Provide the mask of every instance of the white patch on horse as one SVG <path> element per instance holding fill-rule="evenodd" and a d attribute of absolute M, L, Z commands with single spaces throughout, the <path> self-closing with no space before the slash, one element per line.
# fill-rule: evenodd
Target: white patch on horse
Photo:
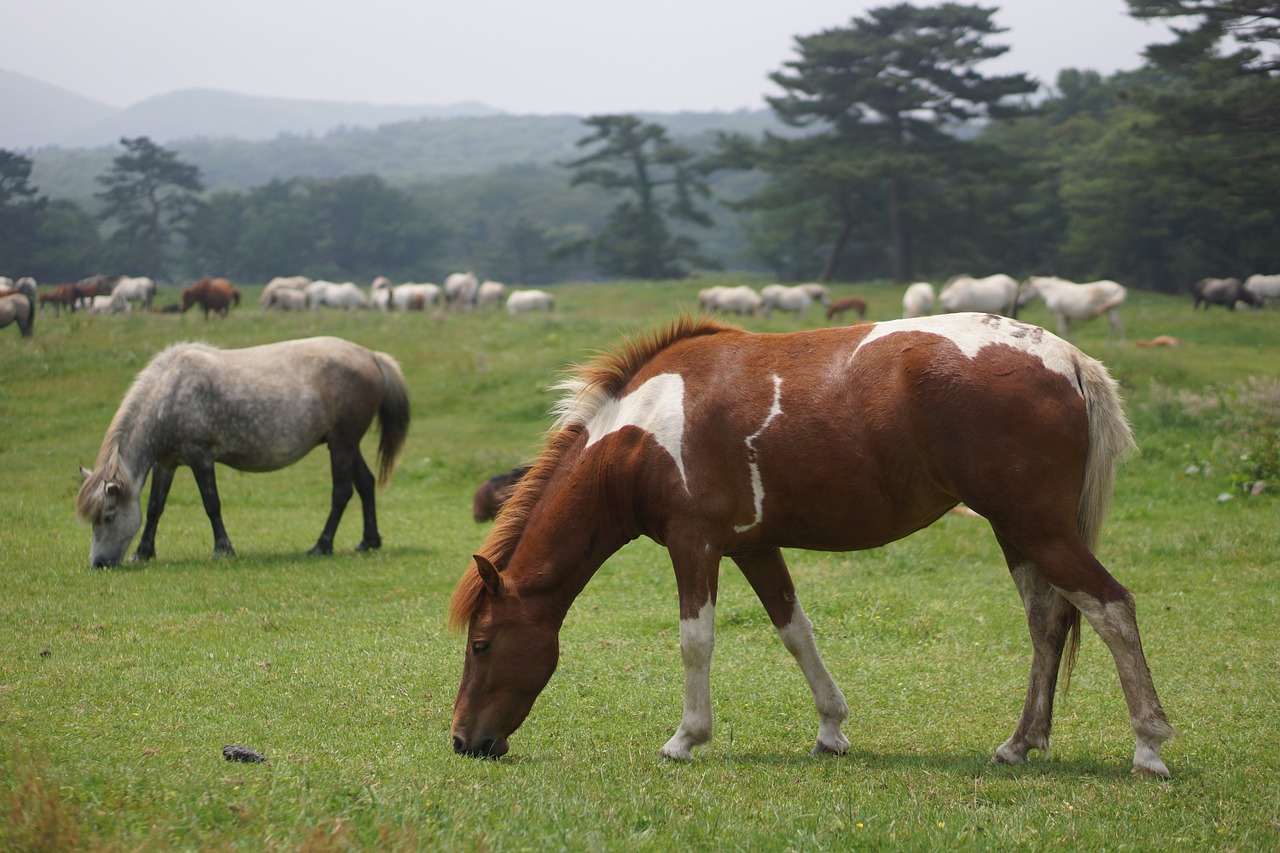
<path fill-rule="evenodd" d="M 676 464 L 686 488 L 688 484 L 682 450 L 684 427 L 684 380 L 679 374 L 666 373 L 653 377 L 625 397 L 607 400 L 594 414 L 586 425 L 588 435 L 587 448 L 611 434 L 627 426 L 635 426 L 649 433 L 668 453 Z"/>
<path fill-rule="evenodd" d="M 757 451 L 754 443 L 764 432 L 775 418 L 782 413 L 780 402 L 781 398 L 782 378 L 775 374 L 772 378 L 774 385 L 774 398 L 769 412 L 759 429 L 745 440 L 748 453 L 748 460 L 751 471 L 751 481 L 754 504 L 754 517 L 749 524 L 735 526 L 735 532 L 742 533 L 758 524 L 763 516 L 764 489 L 759 469 Z"/>
<path fill-rule="evenodd" d="M 998 315 L 965 313 L 957 313 L 928 317 L 912 318 L 878 322 L 860 343 L 849 360 L 851 364 L 861 349 L 874 341 L 898 332 L 917 331 L 940 335 L 953 342 L 968 358 L 973 359 L 985 347 L 991 345 L 1008 345 L 1038 357 L 1047 368 L 1065 376 L 1079 393 L 1083 394 L 1077 375 L 1074 348 L 1064 340 L 1041 328 Z"/>
<path fill-rule="evenodd" d="M 689 760 L 693 758 L 692 749 L 711 740 L 713 727 L 710 685 L 710 670 L 715 638 L 714 620 L 715 604 L 708 600 L 694 618 L 682 618 L 680 622 L 680 644 L 685 673 L 685 687 L 683 716 L 677 731 L 659 753 L 664 757 L 679 760 Z"/>

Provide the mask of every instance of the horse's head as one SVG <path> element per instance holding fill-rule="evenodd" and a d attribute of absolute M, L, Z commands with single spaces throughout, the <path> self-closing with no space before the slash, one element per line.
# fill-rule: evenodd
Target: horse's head
<path fill-rule="evenodd" d="M 77 515 L 81 521 L 92 523 L 91 564 L 95 569 L 119 564 L 142 523 L 140 503 L 127 474 L 122 469 L 113 476 L 105 476 L 101 467 L 96 472 L 80 467 L 83 482 L 77 500 Z"/>
<path fill-rule="evenodd" d="M 500 757 L 508 751 L 508 739 L 528 715 L 536 699 L 553 674 L 559 658 L 558 633 L 559 619 L 538 613 L 538 608 L 507 587 L 495 566 L 483 556 L 474 557 L 474 568 L 466 574 L 455 593 L 451 616 L 455 624 L 467 619 L 467 643 L 463 671 L 452 722 L 453 751 L 477 757 Z"/>
<path fill-rule="evenodd" d="M 1023 282 L 1019 288 L 1016 302 L 1017 308 L 1025 307 L 1036 298 L 1040 296 L 1039 289 L 1039 278 L 1036 276 L 1030 276 Z"/>

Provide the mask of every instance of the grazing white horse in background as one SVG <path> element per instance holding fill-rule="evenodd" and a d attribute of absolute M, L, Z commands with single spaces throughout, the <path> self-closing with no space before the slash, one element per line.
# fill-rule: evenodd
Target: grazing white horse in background
<path fill-rule="evenodd" d="M 829 307 L 832 303 L 830 292 L 828 287 L 819 283 L 805 283 L 796 286 L 806 292 L 813 301 L 825 306 Z"/>
<path fill-rule="evenodd" d="M 97 295 L 92 297 L 89 306 L 91 313 L 102 314 L 108 314 L 127 313 L 133 310 L 132 302 L 120 295 L 114 293 L 110 295 Z"/>
<path fill-rule="evenodd" d="M 506 306 L 509 314 L 514 315 L 536 311 L 540 311 L 545 314 L 549 313 L 554 307 L 554 296 L 542 290 L 531 289 L 512 292 L 507 299 Z"/>
<path fill-rule="evenodd" d="M 931 283 L 925 282 L 917 282 L 908 286 L 903 297 L 903 318 L 916 318 L 930 315 L 934 312 L 935 292 Z"/>
<path fill-rule="evenodd" d="M 938 302 L 943 312 L 951 313 L 971 311 L 975 312 L 1001 314 L 1011 317 L 1016 317 L 1018 283 L 1012 277 L 1004 274 L 994 274 L 980 279 L 966 274 L 960 274 L 949 279 L 938 294 Z"/>
<path fill-rule="evenodd" d="M 390 293 L 390 309 L 395 310 L 405 311 L 426 310 L 435 307 L 441 299 L 442 291 L 440 287 L 433 283 L 405 283 L 391 288 Z"/>
<path fill-rule="evenodd" d="M 1107 339 L 1108 344 L 1118 332 L 1119 341 L 1124 341 L 1124 331 L 1118 308 L 1126 301 L 1127 292 L 1125 287 L 1111 280 L 1103 280 L 1078 284 L 1061 278 L 1049 276 L 1031 276 L 1023 284 L 1019 292 L 1018 305 L 1025 306 L 1038 297 L 1043 299 L 1047 307 L 1057 320 L 1059 336 L 1071 340 L 1072 321 L 1087 321 L 1107 313 L 1110 323 Z"/>
<path fill-rule="evenodd" d="M 277 276 L 267 283 L 260 297 L 260 307 L 265 308 L 277 307 L 277 294 L 283 291 L 289 291 L 304 294 L 306 287 L 312 283 L 312 279 L 305 276 L 289 276 L 285 277 Z"/>
<path fill-rule="evenodd" d="M 347 310 L 354 309 L 364 309 L 369 307 L 369 301 L 362 290 L 352 282 L 336 283 L 321 280 L 312 282 L 305 290 L 308 305 L 313 311 L 325 306 Z"/>
<path fill-rule="evenodd" d="M 491 280 L 487 280 L 479 285 L 476 298 L 476 309 L 483 309 L 490 305 L 500 308 L 506 298 L 507 288 L 505 284 Z"/>
<path fill-rule="evenodd" d="M 117 297 L 131 303 L 138 303 L 144 308 L 150 308 L 156 292 L 156 285 L 150 277 L 122 277 L 116 283 L 111 292 L 112 298 Z"/>
<path fill-rule="evenodd" d="M 262 306 L 264 310 L 274 309 L 282 311 L 305 311 L 307 307 L 307 297 L 305 292 L 301 290 L 283 289 L 276 290 Z"/>
<path fill-rule="evenodd" d="M 1271 275 L 1253 274 L 1245 281 L 1244 286 L 1263 306 L 1272 301 L 1280 300 L 1280 275 Z"/>
<path fill-rule="evenodd" d="M 443 287 L 446 305 L 464 311 L 469 310 L 474 306 L 479 285 L 477 277 L 471 272 L 452 273 L 445 279 Z"/>
<path fill-rule="evenodd" d="M 771 284 L 762 288 L 760 292 L 760 309 L 765 317 L 770 317 L 774 309 L 795 314 L 798 320 L 805 317 L 814 300 L 802 285 L 792 286 L 787 286 L 779 284 Z"/>
<path fill-rule="evenodd" d="M 736 287 L 716 286 L 700 291 L 698 297 L 700 307 L 709 313 L 722 312 L 743 315 L 753 315 L 760 309 L 762 302 L 761 296 L 748 286 L 741 285 Z"/>

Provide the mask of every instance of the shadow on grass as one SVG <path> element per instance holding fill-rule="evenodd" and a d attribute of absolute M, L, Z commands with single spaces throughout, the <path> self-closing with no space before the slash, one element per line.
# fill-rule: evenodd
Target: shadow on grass
<path fill-rule="evenodd" d="M 251 551 L 247 553 L 238 552 L 234 555 L 207 555 L 203 557 L 186 556 L 167 558 L 161 555 L 146 561 L 139 561 L 129 558 L 118 565 L 99 569 L 97 571 L 128 573 L 149 570 L 173 570 L 188 569 L 195 565 L 204 566 L 215 565 L 238 571 L 287 567 L 334 565 L 364 561 L 377 562 L 404 559 L 418 559 L 427 560 L 441 557 L 442 552 L 435 548 L 419 546 L 399 546 L 361 552 L 354 549 L 336 549 L 331 555 L 310 555 L 303 551 Z"/>

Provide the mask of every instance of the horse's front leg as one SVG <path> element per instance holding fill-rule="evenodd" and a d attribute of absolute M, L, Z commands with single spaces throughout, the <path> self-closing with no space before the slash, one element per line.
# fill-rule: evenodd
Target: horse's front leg
<path fill-rule="evenodd" d="M 155 538 L 159 521 L 163 511 L 176 469 L 172 466 L 158 463 L 153 467 L 151 478 L 151 488 L 148 501 L 145 525 L 133 557 L 137 561 L 147 561 L 155 557 Z"/>
<path fill-rule="evenodd" d="M 220 499 L 217 489 L 214 463 L 210 458 L 189 461 L 198 486 L 204 507 L 211 524 L 214 541 L 213 556 L 223 555 L 234 556 L 235 552 L 222 521 Z"/>
<path fill-rule="evenodd" d="M 680 760 L 692 760 L 693 748 L 711 741 L 713 730 L 710 685 L 710 671 L 714 642 L 714 614 L 718 582 L 719 554 L 707 554 L 705 546 L 688 549 L 697 556 L 681 557 L 673 547 L 671 553 L 677 581 L 680 603 L 680 646 L 685 675 L 684 704 L 683 716 L 676 732 L 660 751 L 662 757 Z"/>
<path fill-rule="evenodd" d="M 800 604 L 780 549 L 772 549 L 733 557 L 765 608 L 784 645 L 797 661 L 811 690 L 820 720 L 816 743 L 813 752 L 817 754 L 844 754 L 849 749 L 849 741 L 840 729 L 848 717 L 848 707 L 845 698 L 827 670 L 817 649 L 811 623 Z"/>

